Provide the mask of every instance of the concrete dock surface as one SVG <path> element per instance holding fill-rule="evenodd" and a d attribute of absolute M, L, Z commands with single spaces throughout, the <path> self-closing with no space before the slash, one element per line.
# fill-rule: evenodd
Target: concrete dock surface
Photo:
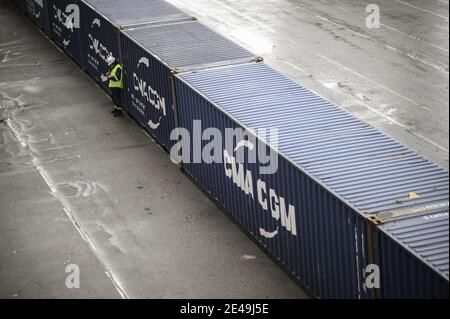
<path fill-rule="evenodd" d="M 0 0 L 0 298 L 307 298 L 306 294 L 193 184 L 129 116 L 114 118 L 110 113 L 112 102 L 98 86 L 44 36 L 31 21 L 7 0 Z M 366 29 L 365 22 L 367 1 L 349 0 L 267 0 L 263 1 L 233 0 L 168 0 L 216 30 L 265 58 L 268 64 L 448 169 L 448 1 L 380 0 L 382 28 Z M 81 277 L 79 290 L 67 288 L 68 267 L 77 265 Z"/>

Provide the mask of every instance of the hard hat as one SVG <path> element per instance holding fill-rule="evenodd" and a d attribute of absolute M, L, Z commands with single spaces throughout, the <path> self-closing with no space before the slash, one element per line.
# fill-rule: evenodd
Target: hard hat
<path fill-rule="evenodd" d="M 108 65 L 112 65 L 116 60 L 113 56 L 109 56 L 111 57 L 108 57 L 106 61 Z"/>

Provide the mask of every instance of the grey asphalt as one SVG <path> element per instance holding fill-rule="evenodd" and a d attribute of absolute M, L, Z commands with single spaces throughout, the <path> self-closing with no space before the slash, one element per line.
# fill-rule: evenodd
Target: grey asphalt
<path fill-rule="evenodd" d="M 128 297 L 133 298 L 306 298 L 305 294 L 250 240 L 193 185 L 131 119 L 110 117 L 111 102 L 103 92 L 6 0 L 0 1 L 0 298 L 43 298 L 47 297 L 90 298 Z M 267 63 L 448 169 L 448 2 L 435 0 L 380 0 L 381 29 L 367 29 L 365 25 L 365 7 L 372 1 L 348 0 L 257 1 L 239 0 L 169 0 L 174 4 L 196 16 L 203 22 L 265 58 Z M 69 263 L 79 265 L 81 274 L 81 289 L 71 290 L 65 287 L 66 267 Z"/>

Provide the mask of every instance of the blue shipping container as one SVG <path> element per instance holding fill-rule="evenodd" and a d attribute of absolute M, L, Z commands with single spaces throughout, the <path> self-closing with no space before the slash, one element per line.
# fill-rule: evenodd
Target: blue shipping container
<path fill-rule="evenodd" d="M 449 276 L 449 217 L 448 204 L 446 210 L 438 207 L 434 208 L 430 205 L 429 210 L 435 212 L 404 218 L 381 225 L 377 231 L 376 238 L 378 255 L 376 257 L 383 272 L 380 295 L 386 298 L 449 298 L 448 284 Z"/>
<path fill-rule="evenodd" d="M 27 0 L 27 4 L 26 8 L 28 13 L 30 16 L 41 29 L 48 35 L 50 31 L 49 27 L 48 6 L 48 1 L 46 0 Z"/>
<path fill-rule="evenodd" d="M 25 9 L 26 7 L 26 0 L 12 0 L 13 2 L 14 3 L 15 3 L 17 7 L 24 11 L 27 9 Z"/>
<path fill-rule="evenodd" d="M 402 241 L 401 234 L 386 226 L 408 217 L 417 217 L 417 213 L 432 214 L 434 207 L 448 207 L 448 173 L 392 139 L 263 64 L 247 64 L 199 71 L 180 75 L 176 83 L 176 96 L 180 127 L 187 130 L 193 141 L 189 150 L 182 150 L 192 158 L 184 158 L 183 169 L 256 240 L 306 287 L 320 298 L 448 297 L 448 275 L 435 268 L 448 269 L 448 214 L 442 217 L 447 223 L 432 231 L 435 243 L 421 233 L 412 232 Z M 277 128 L 279 137 L 262 139 L 255 143 L 247 136 L 236 137 L 227 148 L 224 137 L 213 140 L 209 137 L 200 142 L 203 149 L 210 150 L 212 142 L 222 153 L 223 162 L 210 164 L 193 162 L 195 153 L 194 145 L 205 128 L 218 129 L 221 133 L 238 127 L 251 130 Z M 272 174 L 262 174 L 259 170 L 267 164 L 260 162 L 238 161 L 235 154 L 241 146 L 253 150 L 264 149 L 268 145 L 275 149 L 278 157 L 278 170 Z M 428 250 L 438 245 L 439 264 L 427 263 L 424 256 L 412 253 L 419 242 Z M 407 258 L 413 280 L 405 284 L 405 278 L 396 275 L 405 271 L 403 263 L 399 263 L 400 252 Z M 371 286 L 371 271 L 373 265 L 378 267 L 381 285 Z M 434 294 L 422 288 L 421 281 L 434 288 Z"/>
<path fill-rule="evenodd" d="M 251 53 L 196 21 L 186 21 L 177 23 L 138 28 L 125 29 L 121 34 L 121 47 L 123 62 L 125 69 L 125 79 L 128 111 L 149 133 L 153 138 L 167 150 L 171 148 L 174 142 L 170 140 L 170 134 L 176 126 L 172 85 L 173 73 L 205 68 L 215 65 L 226 65 L 246 61 L 250 62 L 255 59 Z"/>
<path fill-rule="evenodd" d="M 35 13 L 35 8 L 34 10 L 35 1 L 33 0 L 25 0 L 25 11 L 34 21 Z"/>
<path fill-rule="evenodd" d="M 80 40 L 81 28 L 80 1 L 76 0 L 48 0 L 48 10 L 49 17 L 50 35 L 57 45 L 61 48 L 81 66 L 82 65 L 81 54 L 81 45 Z"/>
<path fill-rule="evenodd" d="M 94 0 L 85 0 L 80 3 L 81 9 L 81 41 L 83 66 L 88 73 L 108 91 L 105 75 L 109 70 L 106 60 L 110 55 L 121 60 L 119 40 L 119 30 L 135 25 L 161 23 L 167 23 L 171 21 L 187 20 L 191 18 L 179 9 L 164 1 L 160 0 L 120 0 L 116 1 Z"/>

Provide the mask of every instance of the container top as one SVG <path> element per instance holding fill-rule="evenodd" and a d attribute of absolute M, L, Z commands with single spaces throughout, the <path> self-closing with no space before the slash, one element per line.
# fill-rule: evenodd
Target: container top
<path fill-rule="evenodd" d="M 186 21 L 174 24 L 131 29 L 125 30 L 123 33 L 131 39 L 150 52 L 171 69 L 176 69 L 180 72 L 222 65 L 232 64 L 251 60 L 255 58 L 253 54 L 226 38 L 220 35 L 197 21 Z"/>
<path fill-rule="evenodd" d="M 191 17 L 184 12 L 167 2 L 162 0 L 83 0 L 83 2 L 95 9 L 95 10 L 117 26 L 127 27 L 135 25 L 139 25 L 159 23 L 190 19 Z"/>
<path fill-rule="evenodd" d="M 426 213 L 430 214 L 449 209 L 448 187 L 449 183 L 448 172 L 424 158 L 405 146 L 359 120 L 350 114 L 296 83 L 264 64 L 247 64 L 206 70 L 180 75 L 180 79 L 204 96 L 216 106 L 242 125 L 255 130 L 259 128 L 275 128 L 279 129 L 278 144 L 278 152 L 296 166 L 312 177 L 326 189 L 366 218 L 373 218 L 381 223 Z M 440 235 L 448 237 L 448 226 Z"/>
<path fill-rule="evenodd" d="M 448 280 L 449 278 L 449 211 L 444 210 L 433 214 L 404 219 L 384 225 L 381 228 L 387 235 L 397 240 L 408 250 L 414 255 L 426 263 L 437 271 Z"/>
<path fill-rule="evenodd" d="M 181 75 L 182 79 L 243 125 L 252 129 L 276 127 L 279 131 L 278 151 L 292 162 L 314 177 L 335 194 L 364 215 L 384 213 L 383 217 L 395 218 L 395 214 L 387 215 L 393 211 L 399 211 L 406 216 L 412 208 L 427 207 L 433 203 L 444 203 L 448 206 L 448 174 L 445 170 L 422 157 L 410 149 L 356 118 L 350 114 L 296 83 L 264 64 L 248 64 L 207 70 Z"/>

